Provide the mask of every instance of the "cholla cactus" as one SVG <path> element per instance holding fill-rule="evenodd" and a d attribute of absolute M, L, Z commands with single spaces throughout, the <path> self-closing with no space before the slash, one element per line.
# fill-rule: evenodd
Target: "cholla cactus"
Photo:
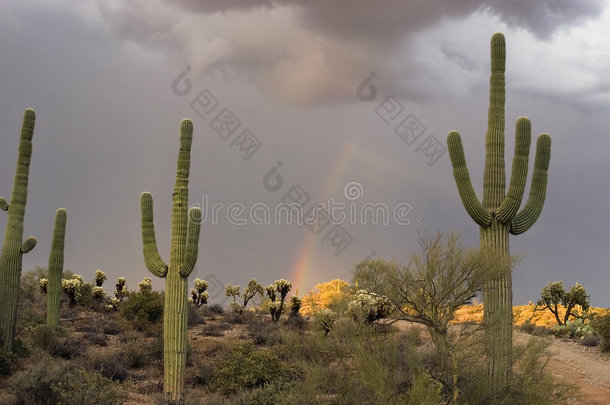
<path fill-rule="evenodd" d="M 102 287 L 96 286 L 92 288 L 92 294 L 93 298 L 99 302 L 103 302 L 106 296 L 106 292 L 105 291 Z"/>
<path fill-rule="evenodd" d="M 106 309 L 108 309 L 110 311 L 117 311 L 119 308 L 121 301 L 118 299 L 114 297 L 111 297 L 108 304 L 106 305 Z"/>
<path fill-rule="evenodd" d="M 126 279 L 123 277 L 119 277 L 116 284 L 115 289 L 115 297 L 120 301 L 122 301 L 128 294 L 128 290 L 126 284 Z"/>
<path fill-rule="evenodd" d="M 237 313 L 241 313 L 243 309 L 243 308 L 239 303 L 235 302 L 230 302 L 228 306 L 227 307 L 228 310 Z"/>
<path fill-rule="evenodd" d="M 240 295 L 241 288 L 242 287 L 234 285 L 228 284 L 225 287 L 225 294 L 227 297 L 231 297 L 233 298 L 233 302 L 236 302 L 236 298 Z"/>
<path fill-rule="evenodd" d="M 271 300 L 271 304 L 269 307 L 273 322 L 279 321 L 284 309 L 284 305 L 285 299 L 288 293 L 292 289 L 292 284 L 288 281 L 284 279 L 280 279 L 275 281 L 271 284 L 265 288 L 266 292 L 268 296 Z M 278 300 L 277 294 L 279 294 L 279 302 Z M 274 303 L 278 302 L 278 304 Z"/>
<path fill-rule="evenodd" d="M 337 317 L 337 314 L 331 310 L 323 308 L 314 313 L 314 320 L 316 325 L 324 331 L 325 336 L 328 335 L 332 328 Z"/>
<path fill-rule="evenodd" d="M 40 278 L 42 279 L 39 279 L 39 289 L 40 293 L 45 294 L 47 294 L 48 283 L 48 279 L 44 278 Z"/>
<path fill-rule="evenodd" d="M 196 278 L 194 284 L 194 288 L 190 290 L 192 298 L 192 303 L 198 308 L 207 303 L 208 298 L 209 300 L 209 293 L 206 291 L 208 287 L 208 283 L 204 280 Z"/>
<path fill-rule="evenodd" d="M 95 282 L 97 287 L 102 287 L 102 286 L 104 282 L 107 278 L 106 274 L 102 271 L 98 269 L 97 269 L 95 273 Z"/>
<path fill-rule="evenodd" d="M 294 317 L 298 315 L 301 307 L 302 305 L 302 299 L 295 295 L 293 295 L 290 300 L 290 306 L 291 308 L 290 317 Z"/>
<path fill-rule="evenodd" d="M 141 281 L 138 285 L 140 292 L 148 292 L 152 291 L 152 282 L 151 278 L 147 277 L 145 277 L 142 282 Z"/>
<path fill-rule="evenodd" d="M 82 277 L 78 276 L 79 278 L 74 277 L 71 279 L 63 279 L 61 285 L 62 283 L 62 288 L 69 298 L 69 305 L 73 306 L 77 303 L 80 298 L 82 294 L 81 288 L 83 283 L 82 282 Z"/>
<path fill-rule="evenodd" d="M 381 296 L 374 293 L 367 292 L 366 290 L 359 290 L 356 292 L 355 299 L 348 305 L 348 313 L 352 315 L 356 320 L 361 319 L 366 323 L 371 324 L 377 320 L 387 317 L 393 311 L 394 307 L 391 301 L 386 297 Z"/>
<path fill-rule="evenodd" d="M 255 278 L 251 278 L 245 290 L 242 295 L 243 302 L 242 311 L 246 308 L 248 303 L 256 294 L 263 295 L 264 293 L 264 288 Z"/>

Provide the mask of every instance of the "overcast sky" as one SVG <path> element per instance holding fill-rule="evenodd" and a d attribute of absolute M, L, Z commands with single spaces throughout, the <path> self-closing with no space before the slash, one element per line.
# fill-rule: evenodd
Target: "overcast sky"
<path fill-rule="evenodd" d="M 349 281 L 354 265 L 366 257 L 378 256 L 404 263 L 417 246 L 418 232 L 459 232 L 467 246 L 478 245 L 478 228 L 466 213 L 459 198 L 445 146 L 446 134 L 453 129 L 460 130 L 475 190 L 481 195 L 489 82 L 489 38 L 496 30 L 504 33 L 507 41 L 506 162 L 512 162 L 515 120 L 524 114 L 532 119 L 532 135 L 547 132 L 553 137 L 547 197 L 540 219 L 527 233 L 511 238 L 511 252 L 523 256 L 513 275 L 514 302 L 518 304 L 536 300 L 547 281 L 583 284 L 597 306 L 609 306 L 610 269 L 609 183 L 610 121 L 610 4 L 596 0 L 493 1 L 291 0 L 132 1 L 54 0 L 0 1 L 0 195 L 9 199 L 14 175 L 21 120 L 25 108 L 35 108 L 37 115 L 24 234 L 40 238 L 36 249 L 24 256 L 24 271 L 47 264 L 56 208 L 66 207 L 68 216 L 64 266 L 91 280 L 99 267 L 109 275 L 108 291 L 118 276 L 125 276 L 131 289 L 145 276 L 151 276 L 157 289 L 164 285 L 146 270 L 141 249 L 139 195 L 144 191 L 153 192 L 159 252 L 168 261 L 170 240 L 171 195 L 175 173 L 180 119 L 190 116 L 194 125 L 189 202 L 207 208 L 201 232 L 199 258 L 193 276 L 210 280 L 212 301 L 223 301 L 222 284 L 245 284 L 252 276 L 264 283 L 286 277 L 302 295 L 317 283 L 339 277 Z M 259 225 L 267 206 L 272 215 L 280 202 L 298 201 L 306 212 L 319 203 L 345 204 L 344 220 L 310 226 L 290 224 L 283 218 Z M 373 204 L 390 213 L 386 223 L 363 223 L 360 214 Z M 6 214 L 0 216 L 0 228 L 5 229 Z"/>

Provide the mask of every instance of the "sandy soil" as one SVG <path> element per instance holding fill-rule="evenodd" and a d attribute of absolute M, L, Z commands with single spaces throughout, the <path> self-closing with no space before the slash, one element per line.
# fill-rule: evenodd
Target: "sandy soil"
<path fill-rule="evenodd" d="M 566 341 L 559 339 L 554 339 L 550 348 L 552 355 L 548 367 L 557 382 L 563 381 L 575 385 L 581 392 L 575 397 L 570 399 L 570 403 L 576 405 L 610 405 L 610 356 L 600 352 L 598 348 L 585 347 L 574 341 Z M 536 337 L 515 331 L 514 337 L 515 343 L 525 343 L 530 339 L 536 339 Z"/>

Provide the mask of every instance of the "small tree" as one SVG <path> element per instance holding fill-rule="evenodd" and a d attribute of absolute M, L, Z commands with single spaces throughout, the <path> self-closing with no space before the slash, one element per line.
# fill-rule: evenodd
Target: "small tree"
<path fill-rule="evenodd" d="M 194 288 L 190 290 L 192 298 L 193 304 L 198 308 L 207 303 L 208 298 L 209 300 L 209 293 L 206 291 L 208 287 L 208 283 L 204 280 L 196 278 L 194 282 Z"/>
<path fill-rule="evenodd" d="M 102 271 L 98 269 L 95 273 L 95 279 L 96 287 L 102 287 L 102 286 L 104 282 L 107 278 L 106 274 Z"/>
<path fill-rule="evenodd" d="M 458 363 L 454 355 L 456 346 L 459 342 L 449 333 L 448 326 L 458 308 L 465 304 L 469 304 L 486 283 L 498 278 L 493 256 L 478 249 L 465 249 L 456 235 L 443 236 L 440 232 L 432 237 L 420 236 L 419 242 L 422 252 L 412 255 L 406 266 L 380 259 L 369 260 L 358 264 L 354 272 L 354 281 L 380 296 L 385 297 L 392 302 L 394 311 L 390 315 L 394 322 L 400 320 L 423 324 L 429 332 L 440 362 L 441 376 L 433 377 L 442 382 L 454 401 L 458 398 L 457 382 L 458 374 Z"/>
<path fill-rule="evenodd" d="M 237 297 L 239 297 L 241 289 L 241 288 L 242 287 L 234 285 L 228 284 L 225 287 L 225 295 L 228 297 L 232 297 L 233 301 L 229 304 L 228 308 L 233 311 L 239 313 L 241 309 L 241 308 L 240 304 L 236 302 Z"/>
<path fill-rule="evenodd" d="M 537 302 L 537 307 L 550 310 L 554 315 L 559 326 L 566 324 L 571 316 L 578 318 L 582 318 L 584 314 L 579 314 L 575 312 L 575 306 L 580 305 L 583 311 L 587 311 L 590 306 L 589 296 L 583 286 L 577 283 L 567 292 L 565 292 L 563 281 L 557 281 L 546 284 L 541 292 L 541 299 Z M 559 315 L 559 307 L 560 303 L 564 306 L 566 311 L 562 321 Z"/>

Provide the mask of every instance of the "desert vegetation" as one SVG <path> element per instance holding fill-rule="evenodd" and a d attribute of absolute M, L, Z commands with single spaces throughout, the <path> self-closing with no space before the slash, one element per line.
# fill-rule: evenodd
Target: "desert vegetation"
<path fill-rule="evenodd" d="M 207 280 L 188 281 L 197 261 L 201 211 L 187 206 L 193 124 L 187 118 L 180 123 L 177 167 L 172 199 L 170 260 L 164 261 L 158 252 L 153 219 L 153 201 L 151 193 L 140 194 L 143 262 L 153 275 L 165 279 L 164 289 L 156 291 L 151 278 L 146 277 L 131 291 L 124 277 L 118 277 L 113 295 L 105 291 L 106 274 L 100 269 L 84 277 L 63 268 L 67 210 L 57 209 L 48 266 L 22 275 L 22 255 L 34 249 L 37 238 L 22 239 L 35 113 L 28 109 L 24 115 L 15 182 L 10 203 L 0 197 L 0 209 L 9 213 L 0 262 L 0 402 L 20 404 L 146 403 L 267 404 L 547 404 L 568 403 L 576 395 L 573 387 L 555 382 L 546 367 L 552 338 L 573 340 L 602 352 L 610 352 L 610 312 L 590 307 L 590 297 L 579 283 L 566 292 L 561 281 L 545 285 L 535 306 L 512 307 L 512 260 L 508 247 L 509 234 L 519 235 L 534 225 L 543 207 L 550 154 L 550 137 L 544 133 L 538 138 L 530 195 L 524 207 L 520 209 L 526 183 L 531 132 L 528 118 L 517 120 L 515 153 L 508 191 L 504 174 L 504 84 L 505 42 L 501 33 L 491 39 L 490 103 L 486 144 L 487 151 L 482 202 L 477 199 L 470 180 L 459 133 L 452 131 L 447 140 L 458 190 L 466 210 L 480 228 L 481 242 L 479 248 L 466 248 L 455 234 L 420 235 L 419 246 L 404 264 L 375 257 L 354 265 L 352 281 L 332 280 L 303 297 L 294 294 L 291 280 L 278 279 L 265 286 L 252 277 L 246 287 L 228 283 L 224 294 L 231 299 L 226 308 L 209 301 Z M 513 328 L 534 335 L 525 344 L 514 344 Z M 473 305 L 474 298 L 483 295 L 484 305 Z"/>

